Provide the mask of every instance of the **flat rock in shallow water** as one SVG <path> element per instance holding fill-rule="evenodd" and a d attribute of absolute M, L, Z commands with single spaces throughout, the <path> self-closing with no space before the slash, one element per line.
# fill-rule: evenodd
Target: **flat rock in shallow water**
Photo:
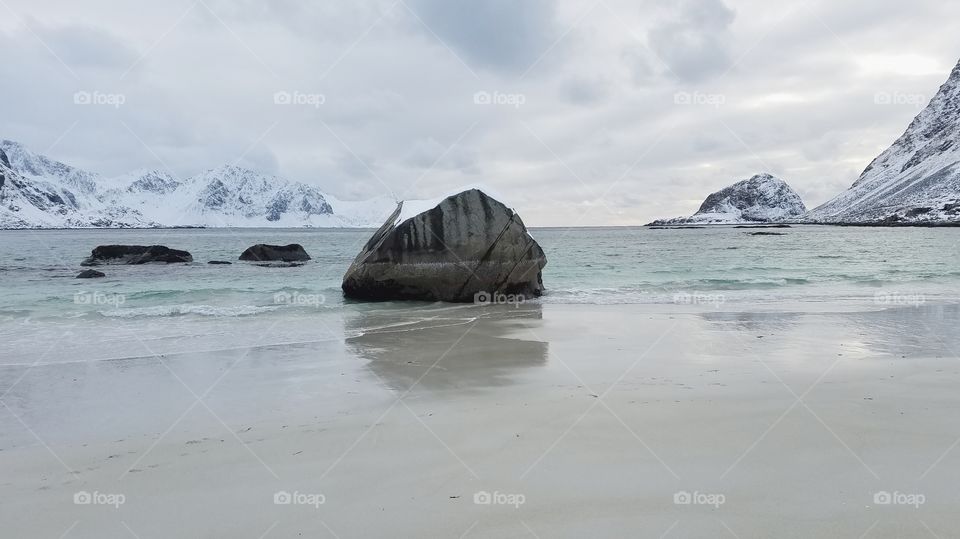
<path fill-rule="evenodd" d="M 469 302 L 481 298 L 486 302 L 499 302 L 501 298 L 520 297 L 527 298 L 539 296 L 543 290 L 541 271 L 547 262 L 543 250 L 529 234 L 520 217 L 511 209 L 477 189 L 470 189 L 444 199 L 416 214 L 401 203 L 387 221 L 371 238 L 346 272 L 342 285 L 345 295 L 352 298 L 372 300 L 435 300 L 455 302 Z"/>
<path fill-rule="evenodd" d="M 304 263 L 294 262 L 270 262 L 266 263 L 258 263 L 253 265 L 260 267 L 282 268 L 291 267 L 300 267 L 304 266 Z"/>
<path fill-rule="evenodd" d="M 94 278 L 100 278 L 105 277 L 105 273 L 95 270 L 89 269 L 83 271 L 75 277 L 79 279 Z"/>
<path fill-rule="evenodd" d="M 233 262 L 216 260 L 212 260 L 207 262 L 207 264 L 212 265 L 231 265 L 232 263 Z"/>
<path fill-rule="evenodd" d="M 107 245 L 96 247 L 88 258 L 81 263 L 82 266 L 92 266 L 110 264 L 126 264 L 133 265 L 149 263 L 187 263 L 193 261 L 192 255 L 187 251 L 172 249 L 165 246 L 156 245 L 152 246 L 126 245 Z"/>
<path fill-rule="evenodd" d="M 306 261 L 312 259 L 300 244 L 291 244 L 283 246 L 262 244 L 258 244 L 248 248 L 240 255 L 239 260 L 246 261 L 268 261 L 289 262 Z"/>

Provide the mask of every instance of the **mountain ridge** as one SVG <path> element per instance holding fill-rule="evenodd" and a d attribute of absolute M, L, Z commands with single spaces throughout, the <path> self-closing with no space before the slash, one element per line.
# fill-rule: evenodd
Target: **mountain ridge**
<path fill-rule="evenodd" d="M 926 107 L 918 113 L 901 135 L 869 164 L 850 188 L 809 212 L 804 219 L 810 222 L 828 224 L 925 224 L 960 223 L 960 61 Z"/>
<path fill-rule="evenodd" d="M 389 197 L 379 197 L 366 201 L 341 201 L 313 186 L 230 164 L 213 168 L 186 178 L 176 178 L 164 170 L 142 169 L 112 179 L 68 165 L 32 151 L 16 141 L 1 140 L 0 149 L 0 228 L 154 228 L 177 227 L 378 227 L 398 203 Z"/>

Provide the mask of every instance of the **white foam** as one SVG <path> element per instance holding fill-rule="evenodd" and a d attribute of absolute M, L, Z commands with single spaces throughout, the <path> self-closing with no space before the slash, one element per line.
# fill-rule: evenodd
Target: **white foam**
<path fill-rule="evenodd" d="M 175 305 L 134 308 L 123 308 L 98 312 L 103 316 L 119 318 L 150 317 L 157 317 L 189 315 L 233 317 L 254 315 L 275 310 L 279 308 L 278 306 L 253 306 L 249 305 L 233 306 L 220 306 L 200 305 L 180 304 Z"/>

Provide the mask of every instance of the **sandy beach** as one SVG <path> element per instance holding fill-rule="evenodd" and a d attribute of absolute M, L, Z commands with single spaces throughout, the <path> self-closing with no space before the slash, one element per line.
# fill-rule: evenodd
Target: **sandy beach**
<path fill-rule="evenodd" d="M 119 331 L 116 342 L 69 363 L 10 364 L 0 370 L 3 390 L 0 517 L 8 537 L 571 537 L 594 536 L 688 537 L 951 537 L 957 524 L 955 477 L 960 471 L 957 385 L 958 307 L 931 305 L 890 309 L 789 309 L 754 311 L 627 305 L 424 306 L 359 310 L 329 319 L 234 322 L 236 348 L 205 350 L 202 340 L 156 339 L 145 345 Z"/>

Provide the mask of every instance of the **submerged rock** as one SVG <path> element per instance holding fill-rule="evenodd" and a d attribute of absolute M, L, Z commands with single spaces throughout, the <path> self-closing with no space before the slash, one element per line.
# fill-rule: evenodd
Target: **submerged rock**
<path fill-rule="evenodd" d="M 90 269 L 80 272 L 75 278 L 81 279 L 92 278 L 100 278 L 105 277 L 105 273 L 95 270 Z"/>
<path fill-rule="evenodd" d="M 212 265 L 230 265 L 233 263 L 228 261 L 214 260 L 212 260 L 207 262 L 207 264 Z"/>
<path fill-rule="evenodd" d="M 159 245 L 150 246 L 130 245 L 106 245 L 96 247 L 88 258 L 81 263 L 82 266 L 90 266 L 110 264 L 128 264 L 133 265 L 149 263 L 187 263 L 193 261 L 192 255 L 186 251 L 173 249 Z"/>
<path fill-rule="evenodd" d="M 258 244 L 248 248 L 240 255 L 239 260 L 248 261 L 268 261 L 289 262 L 306 261 L 312 259 L 300 244 L 291 244 L 283 246 L 262 244 Z"/>
<path fill-rule="evenodd" d="M 469 302 L 482 298 L 486 302 L 498 302 L 501 297 L 526 298 L 540 296 L 543 290 L 541 271 L 547 262 L 543 250 L 529 234 L 520 217 L 511 209 L 477 189 L 470 189 L 433 203 L 402 202 L 364 247 L 344 276 L 342 288 L 347 297 L 372 300 L 435 300 L 455 302 Z"/>

